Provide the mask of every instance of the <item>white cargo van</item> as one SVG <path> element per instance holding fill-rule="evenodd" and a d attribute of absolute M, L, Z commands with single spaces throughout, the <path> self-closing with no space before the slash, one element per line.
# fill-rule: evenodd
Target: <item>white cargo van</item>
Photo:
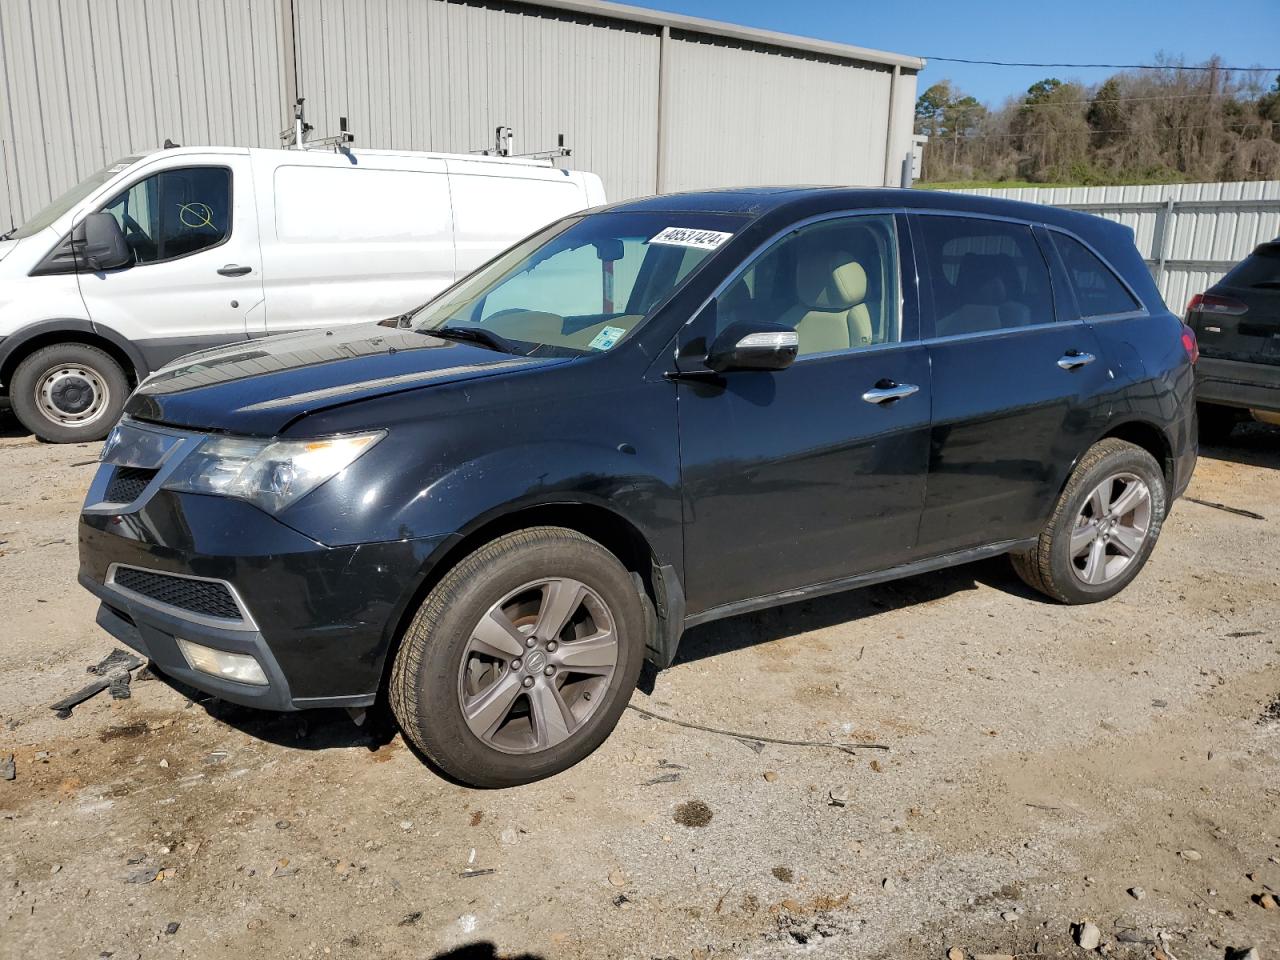
<path fill-rule="evenodd" d="M 561 170 L 542 160 L 364 150 L 334 151 L 202 147 L 168 149 L 126 158 L 90 177 L 0 240 L 0 392 L 24 426 L 46 440 L 64 442 L 99 439 L 114 425 L 129 390 L 152 370 L 195 349 L 301 329 L 390 318 L 424 301 L 516 241 L 563 215 L 605 202 L 601 181 L 594 174 Z"/>

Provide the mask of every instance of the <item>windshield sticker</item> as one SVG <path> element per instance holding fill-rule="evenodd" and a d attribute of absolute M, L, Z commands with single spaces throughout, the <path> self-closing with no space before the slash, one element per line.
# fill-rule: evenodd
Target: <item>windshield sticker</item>
<path fill-rule="evenodd" d="M 612 326 L 606 326 L 593 338 L 589 345 L 590 348 L 605 351 L 611 349 L 621 338 L 626 332 L 624 328 Z"/>
<path fill-rule="evenodd" d="M 681 246 L 707 250 L 715 250 L 733 235 L 729 233 L 680 227 L 667 227 L 650 239 L 649 243 Z"/>

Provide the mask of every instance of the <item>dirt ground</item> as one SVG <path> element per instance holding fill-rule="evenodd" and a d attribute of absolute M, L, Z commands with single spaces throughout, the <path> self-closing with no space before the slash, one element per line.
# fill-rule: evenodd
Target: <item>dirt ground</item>
<path fill-rule="evenodd" d="M 0 956 L 6 958 L 527 956 L 553 958 L 943 958 L 953 946 L 974 954 L 1083 958 L 1071 925 L 1088 919 L 1114 957 L 1204 960 L 1254 945 L 1264 960 L 1280 957 L 1280 909 L 1265 909 L 1280 877 L 1280 430 L 1250 426 L 1227 447 L 1205 450 L 1190 495 L 1261 514 L 1261 520 L 1182 500 L 1175 509 L 1148 570 L 1117 600 L 1074 610 L 1046 603 L 1020 586 L 1003 559 L 721 622 L 689 632 L 679 661 L 632 704 L 666 716 L 768 737 L 886 745 L 888 750 L 762 745 L 684 728 L 629 711 L 602 750 L 566 774 L 526 788 L 481 793 L 442 781 L 397 739 L 375 743 L 341 713 L 281 716 L 189 700 L 164 682 L 135 680 L 128 701 L 101 694 L 59 720 L 47 705 L 90 680 L 85 670 L 117 646 L 92 622 L 97 603 L 76 584 L 75 518 L 98 448 L 43 446 L 0 420 L 0 651 L 0 761 L 14 753 L 17 779 L 0 783 Z"/>

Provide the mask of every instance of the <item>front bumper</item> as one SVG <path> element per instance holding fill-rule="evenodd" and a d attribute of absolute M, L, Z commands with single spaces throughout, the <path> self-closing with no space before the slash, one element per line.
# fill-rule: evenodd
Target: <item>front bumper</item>
<path fill-rule="evenodd" d="M 1201 356 L 1196 369 L 1196 397 L 1198 401 L 1272 412 L 1280 411 L 1280 364 L 1262 364 Z"/>
<path fill-rule="evenodd" d="M 79 525 L 80 583 L 103 601 L 96 622 L 120 641 L 152 659 L 163 672 L 193 687 L 234 703 L 276 710 L 369 705 L 377 697 L 386 657 L 406 608 L 444 537 L 336 547 L 317 543 L 247 503 L 231 499 L 158 490 L 129 513 L 84 512 Z M 115 564 L 175 577 L 195 577 L 227 583 L 250 616 L 239 623 L 210 617 L 124 589 L 108 575 Z M 254 655 L 269 680 L 266 686 L 231 681 L 192 669 L 176 643 L 179 637 L 220 650 Z"/>

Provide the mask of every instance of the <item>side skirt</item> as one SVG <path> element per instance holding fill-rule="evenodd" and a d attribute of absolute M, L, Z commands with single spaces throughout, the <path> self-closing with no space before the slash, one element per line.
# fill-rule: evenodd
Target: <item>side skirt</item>
<path fill-rule="evenodd" d="M 817 584 L 806 587 L 722 605 L 685 618 L 683 624 L 685 629 L 704 623 L 754 611 L 879 583 L 908 577 L 999 555 L 1028 549 L 1036 543 L 1038 538 L 1028 538 L 1017 540 L 1008 540 L 925 559 L 881 570 Z"/>

